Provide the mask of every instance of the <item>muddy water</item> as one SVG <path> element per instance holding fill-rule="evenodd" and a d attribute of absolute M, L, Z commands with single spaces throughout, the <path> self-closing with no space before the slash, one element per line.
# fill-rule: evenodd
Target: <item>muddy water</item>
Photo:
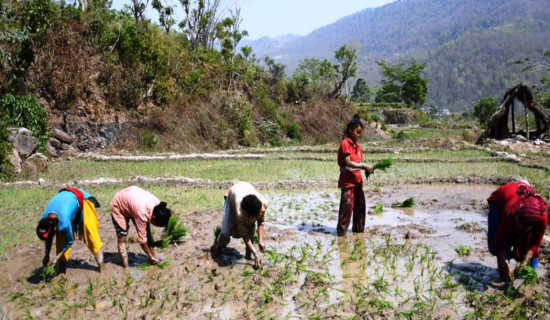
<path fill-rule="evenodd" d="M 335 231 L 339 201 L 339 192 L 327 190 L 301 194 L 297 193 L 289 194 L 272 193 L 267 196 L 270 206 L 268 221 L 280 228 L 295 228 L 304 234 L 300 238 L 277 242 L 276 251 L 289 253 L 289 249 L 296 258 L 304 247 L 311 248 L 313 260 L 319 259 L 320 254 L 315 255 L 315 247 L 325 257 L 310 266 L 312 270 L 329 274 L 332 280 L 325 305 L 332 305 L 358 294 L 364 295 L 375 291 L 378 300 L 390 303 L 392 308 L 413 309 L 420 304 L 436 313 L 454 317 L 463 317 L 469 310 L 465 302 L 467 291 L 476 290 L 482 292 L 502 289 L 497 269 L 496 259 L 487 252 L 487 215 L 481 210 L 448 209 L 438 210 L 406 208 L 398 209 L 385 207 L 382 213 L 367 216 L 365 234 L 349 234 L 344 237 L 337 237 Z M 283 314 L 294 315 L 298 308 L 294 299 L 287 299 Z M 457 253 L 458 246 L 471 248 L 468 255 Z M 295 287 L 295 291 L 304 286 L 302 277 Z M 367 208 L 374 208 L 377 204 L 367 202 Z M 544 275 L 545 271 L 541 267 L 538 271 L 539 277 Z"/>
<path fill-rule="evenodd" d="M 411 189 L 400 186 L 390 190 L 367 190 L 367 208 L 372 209 L 379 201 L 385 204 L 381 214 L 367 216 L 365 233 L 337 237 L 335 230 L 340 193 L 338 189 L 315 190 L 308 192 L 282 191 L 263 192 L 269 203 L 265 237 L 268 251 L 262 255 L 265 268 L 254 271 L 252 261 L 244 258 L 244 246 L 242 240 L 232 239 L 220 259 L 212 259 L 209 252 L 213 239 L 213 230 L 220 222 L 220 211 L 206 211 L 187 213 L 183 217 L 192 234 L 184 243 L 158 251 L 159 257 L 170 262 L 164 271 L 152 266 L 148 271 L 138 267 L 148 261 L 136 243 L 130 245 L 131 281 L 122 274 L 116 246 L 116 238 L 107 216 L 100 216 L 100 232 L 105 245 L 106 275 L 99 279 L 93 258 L 81 243 L 75 247 L 66 277 L 58 277 L 50 283 L 29 281 L 28 275 L 41 264 L 44 244 L 37 242 L 10 257 L 10 263 L 0 263 L 0 319 L 5 312 L 9 318 L 23 317 L 27 314 L 39 318 L 89 318 L 92 314 L 99 318 L 222 318 L 348 318 L 355 316 L 366 318 L 423 318 L 427 315 L 448 316 L 453 319 L 463 318 L 472 309 L 466 296 L 474 291 L 493 296 L 503 291 L 496 269 L 496 261 L 486 250 L 486 218 L 484 206 L 493 186 L 442 186 L 426 185 Z M 391 204 L 412 196 L 418 201 L 414 209 L 395 209 Z M 461 257 L 456 251 L 457 246 L 469 246 L 472 254 Z M 542 267 L 538 276 L 545 275 Z"/>

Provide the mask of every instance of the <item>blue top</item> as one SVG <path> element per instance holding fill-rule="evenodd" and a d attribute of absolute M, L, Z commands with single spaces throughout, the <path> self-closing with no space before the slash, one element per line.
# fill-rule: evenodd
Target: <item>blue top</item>
<path fill-rule="evenodd" d="M 46 218 L 50 212 L 57 215 L 58 219 L 57 231 L 61 232 L 63 234 L 65 242 L 63 248 L 64 251 L 71 247 L 74 241 L 73 228 L 77 228 L 82 229 L 83 214 L 79 214 L 79 219 L 76 219 L 79 207 L 78 199 L 74 193 L 65 190 L 58 193 L 51 199 L 43 213 L 41 218 Z M 97 200 L 92 196 L 83 190 L 79 189 L 83 194 L 85 200 L 89 199 L 93 201 L 96 207 L 100 206 Z"/>

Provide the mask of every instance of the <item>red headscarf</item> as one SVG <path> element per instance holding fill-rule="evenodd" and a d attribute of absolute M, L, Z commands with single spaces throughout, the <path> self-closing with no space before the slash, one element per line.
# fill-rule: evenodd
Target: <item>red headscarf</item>
<path fill-rule="evenodd" d="M 536 193 L 534 189 L 528 185 L 522 184 L 518 186 L 516 193 L 519 197 L 513 205 L 510 212 L 515 212 L 515 216 L 524 224 L 528 226 L 532 226 L 538 223 L 546 212 L 547 208 L 547 204 L 540 195 Z"/>

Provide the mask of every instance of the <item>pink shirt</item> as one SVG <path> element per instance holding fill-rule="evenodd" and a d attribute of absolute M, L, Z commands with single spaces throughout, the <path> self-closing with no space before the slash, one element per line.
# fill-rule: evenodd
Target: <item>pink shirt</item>
<path fill-rule="evenodd" d="M 133 218 L 137 234 L 137 239 L 139 243 L 147 243 L 147 224 L 151 221 L 153 210 L 161 201 L 151 193 L 136 186 L 130 186 L 118 192 L 110 203 L 112 217 L 122 229 L 127 230 L 128 226 L 129 220 Z"/>

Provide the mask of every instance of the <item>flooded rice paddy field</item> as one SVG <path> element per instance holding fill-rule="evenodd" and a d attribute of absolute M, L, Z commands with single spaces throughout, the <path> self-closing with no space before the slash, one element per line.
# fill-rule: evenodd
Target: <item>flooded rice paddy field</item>
<path fill-rule="evenodd" d="M 487 236 L 486 199 L 495 187 L 491 185 L 404 185 L 389 187 L 366 187 L 368 217 L 365 232 L 338 237 L 335 231 L 340 194 L 337 188 L 299 191 L 261 190 L 269 202 L 265 239 L 268 250 L 263 255 L 263 270 L 254 270 L 252 261 L 244 258 L 244 245 L 240 239 L 233 239 L 217 260 L 212 259 L 209 249 L 214 239 L 213 230 L 221 221 L 221 211 L 216 210 L 187 213 L 182 217 L 192 233 L 183 243 L 159 251 L 162 266 L 150 268 L 138 244 L 130 244 L 130 276 L 123 275 L 118 256 L 115 236 L 107 215 L 100 216 L 100 231 L 105 245 L 106 275 L 99 276 L 93 258 L 82 243 L 76 243 L 67 274 L 45 282 L 39 272 L 44 248 L 38 242 L 11 255 L 10 261 L 0 261 L 0 319 L 32 318 L 201 319 L 297 318 L 340 319 L 358 318 L 373 319 L 420 319 L 507 318 L 514 317 L 548 318 L 548 285 L 547 264 L 538 269 L 539 283 L 532 285 L 517 281 L 508 289 L 499 280 L 495 259 L 486 250 Z M 413 196 L 417 202 L 415 208 L 393 208 L 394 204 Z M 469 255 L 459 254 L 459 247 L 471 248 Z M 382 213 L 374 213 L 374 207 L 381 202 L 383 207 Z M 542 256 L 549 256 L 546 241 L 542 248 Z"/>

